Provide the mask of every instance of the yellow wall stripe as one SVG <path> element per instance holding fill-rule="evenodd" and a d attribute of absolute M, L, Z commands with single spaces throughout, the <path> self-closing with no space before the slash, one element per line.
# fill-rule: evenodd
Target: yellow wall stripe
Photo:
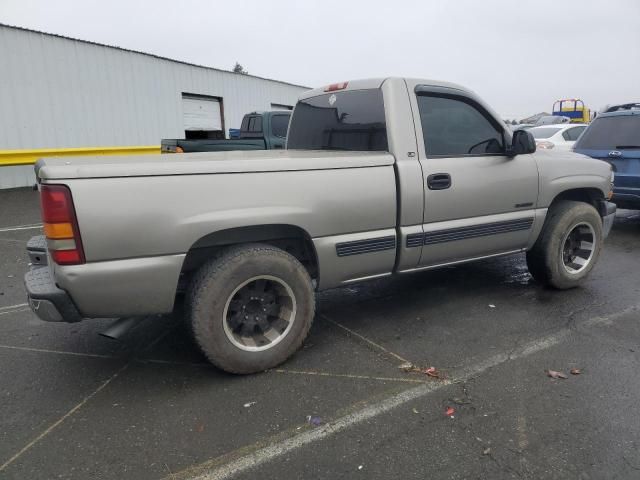
<path fill-rule="evenodd" d="M 56 157 L 69 157 L 99 155 L 121 155 L 144 154 L 160 154 L 160 145 L 153 146 L 134 146 L 112 147 L 93 147 L 73 148 L 51 149 L 13 150 L 0 150 L 0 166 L 27 165 L 34 164 L 39 158 L 55 156 Z"/>

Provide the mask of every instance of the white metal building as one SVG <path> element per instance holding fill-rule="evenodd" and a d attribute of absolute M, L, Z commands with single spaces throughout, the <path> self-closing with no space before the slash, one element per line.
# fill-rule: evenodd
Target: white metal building
<path fill-rule="evenodd" d="M 229 128 L 239 128 L 243 114 L 251 111 L 289 108 L 294 105 L 299 94 L 308 87 L 186 63 L 143 53 L 0 24 L 0 63 L 2 70 L 0 77 L 0 155 L 8 150 L 61 149 L 81 147 L 159 146 L 161 138 L 185 138 L 188 132 L 199 131 L 199 135 L 221 130 L 228 137 Z M 33 184 L 33 166 L 3 166 L 0 158 L 0 189 Z"/>

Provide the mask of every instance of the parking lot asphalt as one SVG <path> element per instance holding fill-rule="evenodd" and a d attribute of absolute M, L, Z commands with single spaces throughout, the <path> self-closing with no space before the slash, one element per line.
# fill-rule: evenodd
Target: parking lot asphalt
<path fill-rule="evenodd" d="M 582 288 L 561 292 L 545 289 L 531 280 L 521 255 L 354 285 L 319 294 L 317 318 L 304 348 L 278 369 L 253 376 L 230 376 L 208 365 L 192 344 L 179 309 L 172 315 L 140 318 L 139 325 L 118 342 L 97 335 L 111 322 L 96 319 L 75 324 L 42 323 L 26 307 L 21 277 L 29 267 L 23 244 L 40 231 L 37 192 L 26 190 L 0 191 L 0 381 L 2 385 L 0 429 L 0 479 L 101 479 L 342 478 L 631 479 L 640 478 L 640 345 L 640 212 L 620 211 L 597 267 Z M 398 369 L 404 362 L 438 369 L 441 379 Z M 563 371 L 568 379 L 548 378 L 546 369 Z"/>

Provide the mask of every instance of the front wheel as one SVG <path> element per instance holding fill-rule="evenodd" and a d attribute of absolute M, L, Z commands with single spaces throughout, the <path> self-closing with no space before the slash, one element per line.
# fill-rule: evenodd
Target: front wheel
<path fill-rule="evenodd" d="M 198 271 L 191 285 L 188 300 L 194 337 L 201 350 L 214 365 L 231 373 L 249 374 L 272 368 L 283 362 L 301 346 L 311 326 L 315 309 L 315 301 L 311 280 L 306 270 L 295 257 L 277 248 L 267 245 L 255 244 L 230 248 L 226 253 L 206 264 Z"/>
<path fill-rule="evenodd" d="M 527 262 L 530 273 L 538 281 L 546 285 L 559 289 L 568 289 L 578 286 L 593 268 L 599 256 L 603 244 L 602 220 L 595 208 L 587 203 L 575 201 L 560 201 L 550 208 L 541 234 L 531 250 L 527 254 Z"/>

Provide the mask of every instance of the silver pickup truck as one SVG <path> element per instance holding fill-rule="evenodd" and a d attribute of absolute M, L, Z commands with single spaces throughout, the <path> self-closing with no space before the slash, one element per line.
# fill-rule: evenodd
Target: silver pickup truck
<path fill-rule="evenodd" d="M 202 153 L 166 156 L 97 157 L 41 160 L 36 164 L 46 239 L 34 237 L 27 246 L 34 266 L 24 277 L 30 305 L 42 320 L 75 322 L 86 318 L 134 316 L 172 312 L 178 294 L 185 292 L 188 316 L 196 342 L 213 364 L 229 372 L 250 373 L 272 368 L 292 355 L 303 343 L 314 317 L 314 292 L 377 277 L 414 272 L 525 251 L 530 272 L 538 282 L 560 289 L 575 287 L 592 270 L 614 219 L 615 206 L 607 201 L 611 197 L 613 176 L 609 164 L 569 152 L 537 152 L 530 132 L 512 131 L 473 93 L 457 85 L 427 80 L 391 78 L 344 82 L 304 93 L 295 107 L 289 129 L 286 150 Z"/>

